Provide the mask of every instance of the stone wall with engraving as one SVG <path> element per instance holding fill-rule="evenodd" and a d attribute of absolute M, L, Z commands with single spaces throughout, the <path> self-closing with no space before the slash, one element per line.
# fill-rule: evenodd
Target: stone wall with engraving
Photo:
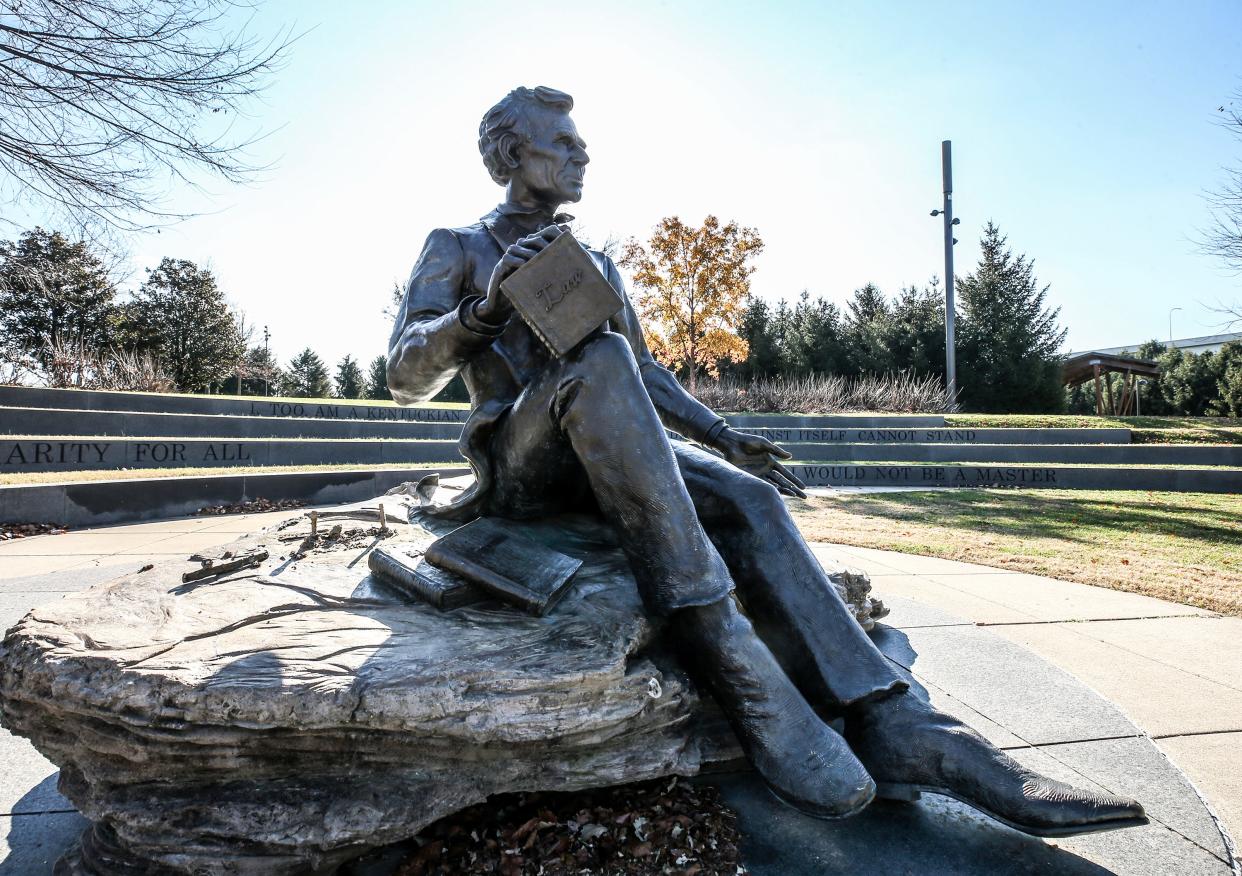
<path fill-rule="evenodd" d="M 1021 464 L 1044 463 L 1100 465 L 1108 466 L 1143 465 L 1177 466 L 1194 465 L 1242 466 L 1242 445 L 1185 445 L 1171 446 L 1136 444 L 1104 445 L 992 444 L 956 443 L 920 444 L 866 443 L 856 444 L 796 443 L 781 442 L 797 461 L 872 462 L 912 462 L 961 463 L 980 462 Z"/>
<path fill-rule="evenodd" d="M 400 407 L 362 401 L 262 399 L 174 394 L 140 393 L 0 386 L 0 407 L 51 408 L 66 410 L 200 414 L 211 415 L 434 423 L 464 423 L 469 413 L 465 405 Z"/>
<path fill-rule="evenodd" d="M 113 436 L 199 438 L 310 438 L 337 439 L 360 438 L 432 439 L 455 440 L 461 435 L 463 425 L 456 422 L 433 422 L 374 419 L 243 416 L 138 412 L 63 410 L 32 408 L 0 408 L 0 435 Z"/>
<path fill-rule="evenodd" d="M 0 473 L 78 470 L 110 470 L 136 468 L 182 468 L 272 466 L 305 466 L 339 464 L 379 465 L 384 464 L 452 463 L 462 461 L 455 441 L 321 441 L 220 440 L 208 441 L 179 438 L 139 440 L 103 439 L 80 440 L 47 438 L 13 440 L 0 438 Z"/>
<path fill-rule="evenodd" d="M 1227 493 L 1242 492 L 1242 469 L 1208 469 L 1108 468 L 1061 466 L 951 465 L 867 465 L 810 463 L 789 465 L 790 469 L 809 486 L 982 487 L 998 486 L 1086 489 L 1164 490 Z"/>
<path fill-rule="evenodd" d="M 1130 429 L 1103 429 L 1056 428 L 1038 429 L 982 428 L 858 427 L 754 427 L 738 425 L 740 430 L 760 435 L 778 443 L 826 442 L 849 443 L 880 443 L 901 445 L 938 443 L 961 444 L 1117 444 L 1130 443 Z"/>

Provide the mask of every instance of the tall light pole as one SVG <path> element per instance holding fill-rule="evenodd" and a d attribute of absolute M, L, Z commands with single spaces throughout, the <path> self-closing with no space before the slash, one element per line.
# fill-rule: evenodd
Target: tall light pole
<path fill-rule="evenodd" d="M 267 324 L 264 328 L 265 353 L 264 372 L 264 393 L 265 397 L 270 396 L 270 389 L 269 385 L 270 375 L 270 352 L 269 345 L 270 335 Z"/>
<path fill-rule="evenodd" d="M 1183 307 L 1175 307 L 1170 309 L 1168 317 L 1169 329 L 1169 349 L 1176 349 L 1173 336 L 1172 320 L 1172 316 L 1175 311 L 1183 310 Z"/>
<path fill-rule="evenodd" d="M 930 211 L 932 218 L 943 214 L 946 305 L 945 320 L 946 354 L 946 404 L 954 404 L 958 391 L 956 376 L 954 276 L 953 247 L 958 241 L 953 237 L 953 226 L 960 224 L 960 220 L 952 216 L 952 174 L 951 141 L 944 140 L 942 147 L 943 209 Z"/>

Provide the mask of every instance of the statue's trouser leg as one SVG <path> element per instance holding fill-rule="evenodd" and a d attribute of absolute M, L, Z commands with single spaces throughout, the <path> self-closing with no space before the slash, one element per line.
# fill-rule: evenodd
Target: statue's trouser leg
<path fill-rule="evenodd" d="M 643 385 L 628 343 L 621 336 L 604 332 L 564 360 L 551 363 L 524 390 L 511 411 L 499 423 L 492 441 L 493 483 L 488 510 L 502 516 L 532 516 L 573 507 L 577 498 L 590 498 L 617 530 L 648 610 L 670 616 L 670 631 L 697 673 L 722 706 L 752 764 L 779 797 L 804 812 L 826 818 L 848 817 L 866 806 L 875 794 L 874 783 L 840 736 L 818 718 L 746 618 L 737 612 L 729 595 L 733 585 L 727 567 L 699 523 L 670 444 Z"/>
<path fill-rule="evenodd" d="M 807 695 L 826 688 L 838 707 L 856 706 L 847 711 L 847 732 L 856 753 L 878 785 L 879 795 L 911 800 L 924 790 L 956 797 L 1018 829 L 1043 836 L 1059 836 L 1146 823 L 1142 807 L 1131 799 L 1076 789 L 1030 771 L 1000 751 L 967 726 L 913 696 L 880 696 L 905 687 L 855 622 L 796 529 L 776 490 L 697 447 L 676 441 L 673 449 L 702 523 L 730 567 L 740 597 L 772 650 Z"/>
<path fill-rule="evenodd" d="M 762 636 L 791 676 L 811 699 L 837 708 L 907 689 L 907 685 L 856 622 L 798 530 L 776 488 L 698 447 L 682 442 L 673 443 L 683 480 L 694 502 L 699 519 L 729 568 L 739 596 Z"/>
<path fill-rule="evenodd" d="M 616 528 L 647 608 L 661 616 L 689 606 L 711 604 L 730 594 L 733 584 L 728 569 L 699 523 L 666 434 L 644 388 L 627 341 L 619 334 L 603 333 L 580 346 L 563 360 L 550 363 L 525 389 L 512 410 L 501 421 L 492 442 L 494 485 L 489 505 L 504 516 L 536 516 L 556 507 L 572 507 L 574 493 L 591 494 L 606 519 Z"/>

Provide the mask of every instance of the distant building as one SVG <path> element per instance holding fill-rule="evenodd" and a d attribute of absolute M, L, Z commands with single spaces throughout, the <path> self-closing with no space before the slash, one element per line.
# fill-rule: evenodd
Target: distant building
<path fill-rule="evenodd" d="M 1234 332 L 1213 335 L 1173 340 L 1173 346 L 1185 352 L 1199 354 L 1218 351 L 1224 344 L 1235 341 L 1242 342 L 1242 332 Z M 1109 355 L 1114 355 L 1137 351 L 1143 342 L 1110 348 L 1093 348 L 1090 352 Z M 1168 343 L 1154 339 L 1168 348 Z M 1071 357 L 1079 354 L 1071 353 Z"/>

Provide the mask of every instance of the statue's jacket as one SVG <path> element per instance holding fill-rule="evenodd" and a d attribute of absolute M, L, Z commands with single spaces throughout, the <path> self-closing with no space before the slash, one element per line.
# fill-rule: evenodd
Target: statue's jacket
<path fill-rule="evenodd" d="M 479 514 L 492 486 L 491 444 L 496 425 L 517 400 L 524 387 L 552 361 L 552 355 L 517 315 L 498 330 L 477 322 L 472 309 L 475 299 L 485 297 L 493 269 L 508 246 L 525 234 L 502 206 L 471 226 L 432 230 L 410 275 L 389 346 L 388 379 L 393 398 L 402 405 L 429 400 L 461 372 L 470 395 L 472 409 L 458 446 L 474 472 L 475 483 L 439 514 L 455 519 L 467 519 Z M 587 250 L 624 302 L 622 310 L 601 328 L 623 335 L 631 348 L 648 394 L 666 428 L 694 440 L 702 440 L 722 421 L 718 415 L 689 395 L 670 372 L 655 362 L 643 338 L 640 321 L 612 259 L 599 251 Z"/>

